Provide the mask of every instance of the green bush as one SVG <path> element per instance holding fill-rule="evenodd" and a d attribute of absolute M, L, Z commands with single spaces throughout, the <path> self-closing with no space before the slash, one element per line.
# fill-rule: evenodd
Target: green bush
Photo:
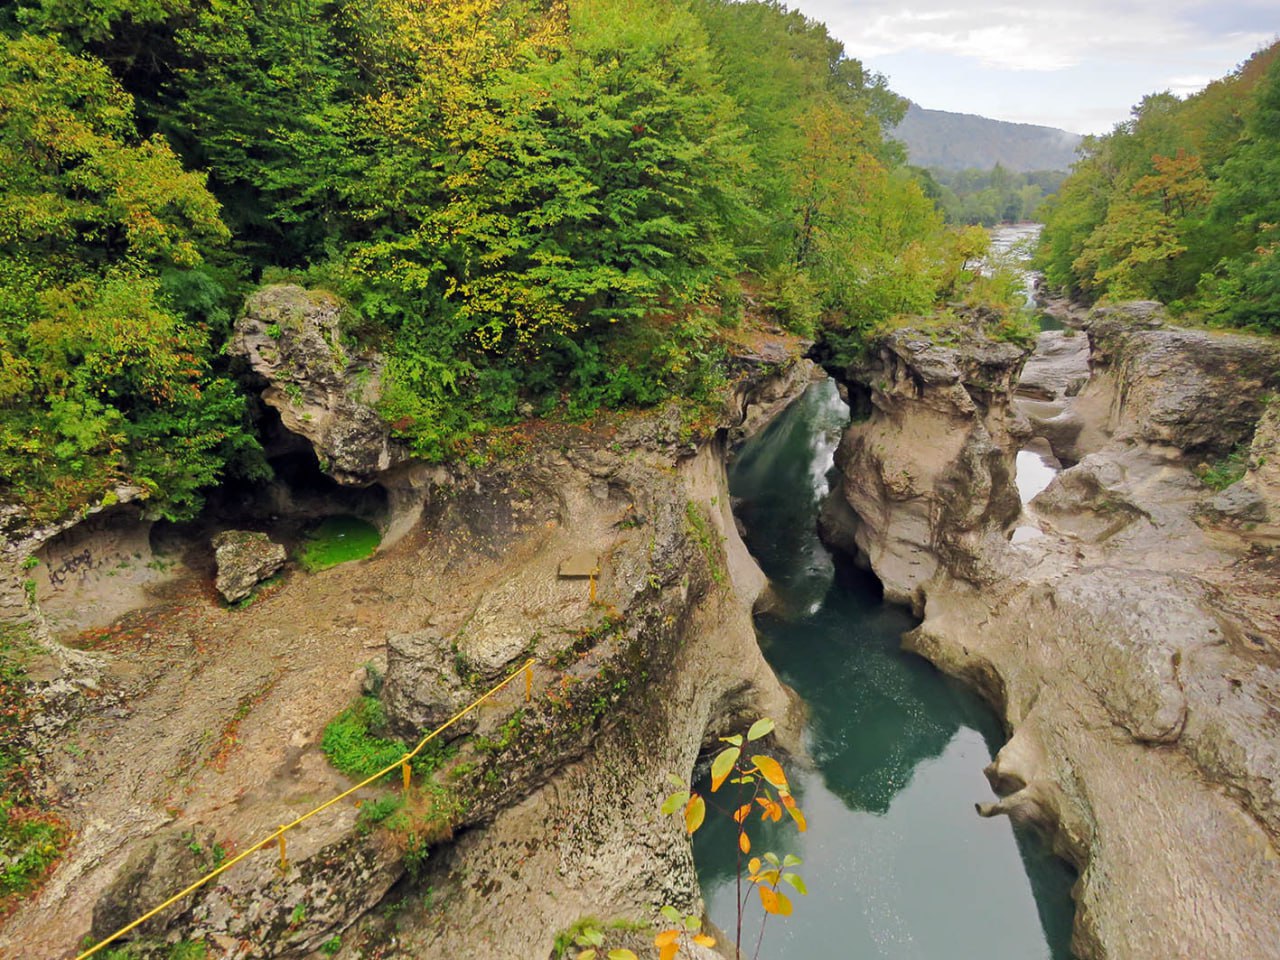
<path fill-rule="evenodd" d="M 1235 450 L 1220 460 L 1199 470 L 1197 474 L 1204 485 L 1215 491 L 1223 490 L 1240 480 L 1247 472 L 1247 448 L 1242 447 Z"/>
<path fill-rule="evenodd" d="M 385 713 L 381 703 L 376 697 L 362 696 L 326 725 L 320 748 L 335 767 L 353 778 L 364 779 L 400 760 L 411 748 L 399 740 L 389 737 Z M 438 740 L 430 743 L 410 762 L 416 776 L 429 776 L 457 752 L 455 747 Z"/>

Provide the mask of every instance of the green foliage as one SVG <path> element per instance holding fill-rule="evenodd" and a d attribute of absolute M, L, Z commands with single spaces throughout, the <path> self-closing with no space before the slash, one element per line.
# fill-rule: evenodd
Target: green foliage
<path fill-rule="evenodd" d="M 496 755 L 507 749 L 519 735 L 522 728 L 523 718 L 523 709 L 517 709 L 500 727 L 493 738 L 478 736 L 475 741 L 476 749 L 483 754 Z"/>
<path fill-rule="evenodd" d="M 1196 473 L 1204 485 L 1215 491 L 1223 490 L 1240 480 L 1248 470 L 1248 449 L 1247 445 L 1235 450 L 1220 460 L 1212 464 L 1202 466 Z"/>
<path fill-rule="evenodd" d="M 1050 201 L 1038 260 L 1050 284 L 1087 299 L 1156 298 L 1214 324 L 1280 331 L 1280 274 L 1275 255 L 1280 205 L 1280 46 L 1275 44 L 1200 93 L 1181 101 L 1167 94 L 1149 96 L 1133 109 L 1133 119 L 1104 137 L 1086 139 L 1080 161 L 1056 198 Z"/>
<path fill-rule="evenodd" d="M 717 585 L 724 586 L 727 582 L 727 571 L 725 565 L 722 539 L 700 506 L 691 500 L 686 505 L 686 531 L 695 541 L 706 559 L 711 576 Z"/>
<path fill-rule="evenodd" d="M 1036 219 L 1045 198 L 1055 193 L 1066 176 L 1065 172 L 1051 171 L 1013 172 L 997 164 L 990 170 L 969 169 L 954 171 L 933 168 L 921 172 L 927 179 L 924 189 L 943 211 L 948 223 L 992 226 L 1001 222 L 1013 222 Z M 932 184 L 932 194 L 927 184 Z"/>
<path fill-rule="evenodd" d="M 405 745 L 400 741 L 377 735 L 386 730 L 386 718 L 380 701 L 371 697 L 361 697 L 326 726 L 320 747 L 331 763 L 339 770 L 355 779 L 363 779 L 394 763 L 407 753 Z"/>
<path fill-rule="evenodd" d="M 347 562 L 370 556 L 377 548 L 381 541 L 381 534 L 372 524 L 353 516 L 338 515 L 325 518 L 307 532 L 299 552 L 298 561 L 305 571 L 317 572 Z"/>
<path fill-rule="evenodd" d="M 37 886 L 60 856 L 68 835 L 65 826 L 56 819 L 28 808 L 21 807 L 8 797 L 0 799 L 0 856 L 4 863 L 0 876 L 0 902 L 13 896 L 27 894 Z"/>
<path fill-rule="evenodd" d="M 201 267 L 203 251 L 228 235 L 201 175 L 186 172 L 162 139 L 141 140 L 135 132 L 132 100 L 99 62 L 68 54 L 51 39 L 25 36 L 15 40 L 0 38 L 0 164 L 5 170 L 0 202 L 0 483 L 43 516 L 52 516 L 102 497 L 116 482 L 134 483 L 148 492 L 155 515 L 189 518 L 201 503 L 200 490 L 215 481 L 230 463 L 261 471 L 256 442 L 246 433 L 244 400 L 231 382 L 212 373 L 209 334 L 201 322 L 217 312 L 208 299 L 208 275 L 187 278 Z"/>
<path fill-rule="evenodd" d="M 208 960 L 208 947 L 204 940 L 183 940 L 165 945 L 150 942 L 107 948 L 97 955 L 105 960 L 139 960 L 144 956 L 152 958 L 162 957 L 166 960 Z M 92 946 L 91 938 L 87 938 L 86 947 Z"/>
<path fill-rule="evenodd" d="M 203 490 L 231 470 L 258 476 L 265 469 L 246 423 L 245 404 L 218 358 L 238 299 L 257 280 L 283 274 L 342 296 L 346 347 L 385 355 L 378 410 L 419 457 L 437 461 L 482 456 L 481 437 L 532 412 L 584 418 L 599 409 L 651 405 L 673 397 L 704 406 L 724 387 L 722 329 L 743 315 L 742 273 L 779 320 L 807 336 L 826 328 L 855 335 L 899 313 L 925 312 L 945 291 L 950 246 L 932 200 L 883 131 L 901 118 L 907 104 L 845 52 L 822 25 L 772 2 L 585 0 L 462 0 L 450 4 L 387 0 L 305 0 L 285 5 L 246 0 L 21 0 L 0 18 L 0 164 L 0 473 L 13 493 L 51 515 L 91 502 L 122 481 L 143 487 L 156 514 L 186 518 L 199 508 Z"/>
<path fill-rule="evenodd" d="M 194 941 L 184 940 L 171 945 L 169 949 L 168 960 L 205 960 L 208 955 L 207 944 L 203 941 Z"/>
<path fill-rule="evenodd" d="M 400 810 L 403 805 L 403 798 L 400 793 L 386 795 L 376 800 L 366 802 L 360 806 L 360 812 L 357 822 L 357 831 L 362 835 L 367 835 L 374 826 L 381 824 Z"/>
<path fill-rule="evenodd" d="M 340 713 L 326 726 L 320 747 L 334 767 L 353 778 L 362 780 L 403 758 L 409 750 L 402 741 L 389 737 L 385 712 L 380 701 L 375 697 L 362 696 Z M 440 741 L 432 741 L 410 762 L 415 776 L 428 776 L 456 753 L 456 748 Z"/>
<path fill-rule="evenodd" d="M 336 935 L 321 945 L 320 951 L 327 956 L 333 956 L 342 948 L 342 941 L 341 936 Z"/>

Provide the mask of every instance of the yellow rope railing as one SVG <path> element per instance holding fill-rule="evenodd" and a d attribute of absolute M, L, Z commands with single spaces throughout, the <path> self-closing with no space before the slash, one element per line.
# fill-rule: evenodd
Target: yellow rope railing
<path fill-rule="evenodd" d="M 396 769 L 402 767 L 405 790 L 409 785 L 411 775 L 410 762 L 431 741 L 521 675 L 525 675 L 525 700 L 530 700 L 532 689 L 532 669 L 535 659 L 531 657 L 518 669 L 424 737 L 411 752 L 366 779 L 280 828 L 207 874 L 147 913 L 112 934 L 78 956 L 75 960 L 85 960 L 171 906 L 183 899 L 255 852 L 276 842 L 279 846 L 281 869 L 287 868 L 285 849 L 285 833 Z"/>

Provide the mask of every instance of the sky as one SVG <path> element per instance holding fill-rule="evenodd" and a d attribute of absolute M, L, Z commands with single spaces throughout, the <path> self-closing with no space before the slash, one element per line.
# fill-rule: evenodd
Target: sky
<path fill-rule="evenodd" d="M 890 88 L 923 107 L 1057 127 L 1079 133 L 1104 133 L 1129 117 L 1129 109 L 1146 94 L 1166 90 L 1183 96 L 1222 76 L 1280 36 L 1280 0 L 1075 0 L 1069 3 L 1044 0 L 791 0 L 788 6 L 827 24 L 831 33 L 844 43 L 847 54 L 888 77 Z"/>

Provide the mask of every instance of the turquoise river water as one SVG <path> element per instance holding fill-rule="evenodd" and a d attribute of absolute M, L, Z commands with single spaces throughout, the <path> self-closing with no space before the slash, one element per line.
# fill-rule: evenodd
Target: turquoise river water
<path fill-rule="evenodd" d="M 795 916 L 769 920 L 759 956 L 768 960 L 873 960 L 1066 960 L 1069 956 L 1072 872 L 1035 837 L 1014 830 L 1007 818 L 981 819 L 973 803 L 994 797 L 981 771 L 1004 740 L 1000 723 L 986 703 L 922 659 L 900 650 L 899 637 L 915 623 L 907 610 L 884 603 L 874 577 L 832 557 L 816 536 L 815 521 L 836 442 L 848 416 L 832 382 L 816 384 L 774 423 L 742 448 L 731 467 L 730 482 L 750 548 L 780 594 L 782 611 L 757 617 L 758 641 L 777 672 L 808 704 L 805 740 L 814 765 L 793 762 L 789 776 L 811 829 L 800 836 L 786 819 L 758 840 L 757 848 L 798 854 L 809 896 L 795 896 Z M 730 822 L 713 816 L 695 838 L 695 855 L 711 918 L 731 935 L 735 925 L 736 850 Z M 760 927 L 759 898 L 752 898 L 744 924 L 743 955 L 752 957 Z"/>

